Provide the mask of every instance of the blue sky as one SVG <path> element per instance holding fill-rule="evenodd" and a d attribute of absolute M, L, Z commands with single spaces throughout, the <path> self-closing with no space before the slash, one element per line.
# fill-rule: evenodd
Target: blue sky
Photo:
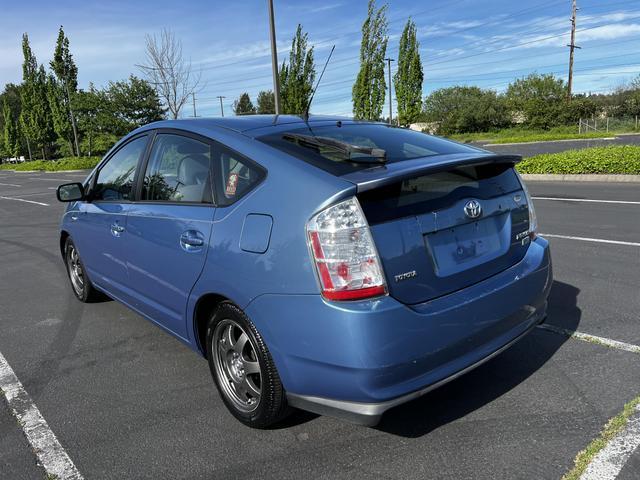
<path fill-rule="evenodd" d="M 229 114 L 233 100 L 246 90 L 255 101 L 258 90 L 272 88 L 266 0 L 229 1 L 207 0 L 188 1 L 142 0 L 135 2 L 113 1 L 50 1 L 34 0 L 26 2 L 0 0 L 0 89 L 7 82 L 20 82 L 22 55 L 20 43 L 22 32 L 28 32 L 38 61 L 48 63 L 51 57 L 59 25 L 64 24 L 78 66 L 80 88 L 86 88 L 91 81 L 98 87 L 140 71 L 134 66 L 144 60 L 144 35 L 169 26 L 182 41 L 184 54 L 202 74 L 203 86 L 197 97 L 198 115 L 219 115 L 218 95 L 225 95 L 225 111 Z M 389 55 L 396 57 L 400 33 L 408 17 L 412 17 L 417 24 L 425 75 L 424 92 L 457 84 L 466 84 L 501 90 L 512 80 L 532 72 L 552 72 L 566 78 L 568 56 L 570 0 L 533 0 L 516 2 L 512 0 L 388 0 Z M 357 72 L 361 25 L 367 9 L 367 0 L 274 0 L 280 62 L 286 58 L 296 24 L 301 23 L 315 47 L 316 63 L 319 72 L 332 45 L 337 46 L 314 102 L 313 113 L 351 114 L 351 87 Z M 640 2 L 625 0 L 578 0 L 579 8 L 577 43 L 584 48 L 576 53 L 575 92 L 607 92 L 640 74 Z M 182 113 L 191 116 L 190 107 Z"/>

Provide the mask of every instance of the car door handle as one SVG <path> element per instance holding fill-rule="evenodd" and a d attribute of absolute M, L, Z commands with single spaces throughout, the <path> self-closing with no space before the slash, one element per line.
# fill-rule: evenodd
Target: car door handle
<path fill-rule="evenodd" d="M 118 237 L 125 231 L 125 227 L 122 226 L 116 223 L 113 223 L 110 227 L 112 235 Z"/>
<path fill-rule="evenodd" d="M 188 230 L 183 233 L 180 237 L 180 244 L 183 249 L 187 251 L 192 251 L 199 250 L 204 244 L 204 237 L 202 233 L 198 231 L 194 230 Z"/>

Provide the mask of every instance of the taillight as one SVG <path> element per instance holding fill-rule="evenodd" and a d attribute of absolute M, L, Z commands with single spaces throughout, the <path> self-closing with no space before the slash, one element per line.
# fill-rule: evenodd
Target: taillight
<path fill-rule="evenodd" d="M 536 238 L 538 227 L 537 218 L 535 210 L 531 196 L 526 184 L 518 172 L 518 177 L 525 195 L 527 202 L 529 214 L 529 236 L 532 240 Z"/>
<path fill-rule="evenodd" d="M 332 206 L 314 216 L 307 225 L 307 235 L 313 260 L 317 271 L 323 296 L 330 300 L 358 300 L 387 294 L 386 285 L 380 261 L 366 219 L 356 198 L 352 198 Z"/>

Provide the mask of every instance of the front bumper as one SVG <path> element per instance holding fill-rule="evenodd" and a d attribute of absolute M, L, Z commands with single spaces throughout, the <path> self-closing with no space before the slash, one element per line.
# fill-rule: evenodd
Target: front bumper
<path fill-rule="evenodd" d="M 368 425 L 376 424 L 385 410 L 418 397 L 480 365 L 517 341 L 544 319 L 552 277 L 551 261 L 547 241 L 537 237 L 520 263 L 492 277 L 465 289 L 419 305 L 407 306 L 390 297 L 360 302 L 331 303 L 324 300 L 318 295 L 264 295 L 254 300 L 246 310 L 267 343 L 292 406 L 322 414 L 337 416 Z"/>

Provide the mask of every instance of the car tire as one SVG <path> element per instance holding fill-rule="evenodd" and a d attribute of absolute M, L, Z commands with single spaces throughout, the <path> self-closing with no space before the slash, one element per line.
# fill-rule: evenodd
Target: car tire
<path fill-rule="evenodd" d="M 77 249 L 71 237 L 67 237 L 64 250 L 65 254 L 65 264 L 68 276 L 71 284 L 72 290 L 78 300 L 84 303 L 90 303 L 94 301 L 99 297 L 99 293 L 94 288 L 89 279 Z"/>
<path fill-rule="evenodd" d="M 288 413 L 286 395 L 273 360 L 263 339 L 251 321 L 241 309 L 230 303 L 223 303 L 215 311 L 208 322 L 206 340 L 207 356 L 211 373 L 222 398 L 229 411 L 242 423 L 253 428 L 268 428 L 284 418 Z"/>

